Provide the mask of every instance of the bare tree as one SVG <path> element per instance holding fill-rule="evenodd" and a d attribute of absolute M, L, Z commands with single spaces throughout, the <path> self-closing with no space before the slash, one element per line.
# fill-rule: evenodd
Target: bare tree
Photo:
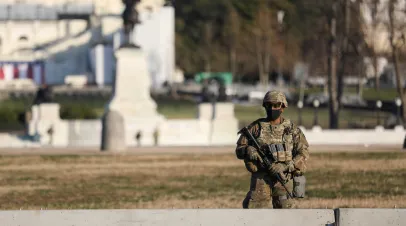
<path fill-rule="evenodd" d="M 344 93 L 344 75 L 351 69 L 349 65 L 355 54 L 360 54 L 361 45 L 360 38 L 361 37 L 358 30 L 360 26 L 358 22 L 360 18 L 358 7 L 360 3 L 348 0 L 333 1 L 335 0 L 328 2 L 329 9 L 325 11 L 329 12 L 328 17 L 328 23 L 330 39 L 328 50 L 328 82 L 329 104 L 329 125 L 331 129 L 335 129 L 339 128 L 339 120 L 341 105 L 342 107 L 341 100 Z M 360 56 L 355 59 L 360 61 Z"/>
<path fill-rule="evenodd" d="M 343 14 L 344 22 L 344 27 L 343 31 L 341 35 L 342 36 L 341 41 L 342 39 L 341 46 L 341 51 L 339 62 L 340 62 L 339 67 L 337 73 L 337 95 L 338 105 L 340 109 L 341 107 L 341 99 L 343 95 L 344 87 L 344 75 L 346 71 L 347 62 L 349 53 L 349 38 L 350 34 L 351 10 L 351 4 L 349 0 L 344 0 L 344 10 Z M 337 127 L 338 129 L 338 126 L 339 110 L 336 115 Z"/>
<path fill-rule="evenodd" d="M 397 12 L 399 16 L 399 14 L 396 10 L 399 2 L 396 0 L 389 0 L 387 10 L 388 8 L 389 25 L 388 23 L 389 38 L 391 49 L 392 60 L 394 65 L 396 77 L 398 94 L 401 99 L 403 107 L 403 121 L 406 122 L 406 105 L 405 107 L 406 99 L 406 91 L 403 82 L 403 75 L 400 74 L 399 65 L 399 53 L 400 49 L 405 43 L 405 37 L 404 33 L 406 30 L 406 23 L 404 23 L 404 11 L 400 11 L 400 16 L 396 17 Z"/>
<path fill-rule="evenodd" d="M 334 1 L 331 6 L 331 11 L 329 17 L 329 22 L 330 38 L 328 52 L 328 81 L 329 103 L 329 127 L 333 129 L 338 128 L 338 123 L 339 103 L 337 89 L 337 14 L 338 2 Z"/>
<path fill-rule="evenodd" d="M 203 42 L 202 49 L 201 49 L 204 61 L 204 68 L 205 72 L 211 72 L 212 70 L 212 66 L 211 64 L 212 58 L 213 34 L 213 25 L 211 21 L 207 22 L 206 22 L 203 27 Z"/>
<path fill-rule="evenodd" d="M 378 47 L 374 44 L 372 44 L 371 48 L 372 52 L 371 50 L 373 60 L 372 63 L 373 63 L 375 82 L 375 88 L 377 92 L 379 92 L 380 84 L 380 78 L 378 72 L 377 48 Z M 372 8 L 371 13 L 373 34 L 376 34 L 379 22 L 378 15 L 378 6 L 380 2 L 380 0 L 372 0 Z"/>
<path fill-rule="evenodd" d="M 264 3 L 263 3 L 258 7 L 258 11 L 255 18 L 254 23 L 252 27 L 252 31 L 254 38 L 256 55 L 259 74 L 260 82 L 263 86 L 268 86 L 269 80 L 270 65 L 271 55 L 272 41 L 271 43 L 272 35 L 272 13 L 269 7 Z"/>
<path fill-rule="evenodd" d="M 354 12 L 358 15 L 356 19 L 359 26 L 359 28 L 356 32 L 352 42 L 353 49 L 354 49 L 357 56 L 357 66 L 358 78 L 357 93 L 360 98 L 363 96 L 363 91 L 364 85 L 363 81 L 366 76 L 366 70 L 364 62 L 365 51 L 366 47 L 365 37 L 364 20 L 363 16 L 362 15 L 362 8 L 363 0 L 357 0 L 355 6 L 356 12 Z"/>
<path fill-rule="evenodd" d="M 237 50 L 239 42 L 240 30 L 240 19 L 238 14 L 233 5 L 229 2 L 227 6 L 228 10 L 228 15 L 226 20 L 225 33 L 226 43 L 228 48 L 229 54 L 229 69 L 232 73 L 234 77 L 235 76 L 237 72 Z"/>

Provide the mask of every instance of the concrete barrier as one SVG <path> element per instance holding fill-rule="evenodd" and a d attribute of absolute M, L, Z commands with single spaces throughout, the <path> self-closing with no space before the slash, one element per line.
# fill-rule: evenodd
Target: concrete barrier
<path fill-rule="evenodd" d="M 205 226 L 228 225 L 289 226 L 360 226 L 401 226 L 406 224 L 406 209 L 356 209 L 294 209 L 290 210 L 286 209 L 254 209 L 250 210 L 238 209 L 126 209 L 104 210 L 50 210 L 4 211 L 0 211 L 0 219 L 1 225 L 14 226 L 21 225 L 40 226 L 49 226 L 53 225 L 64 226 L 80 226 L 97 225 L 97 226 L 130 225 L 201 225 Z"/>
<path fill-rule="evenodd" d="M 336 221 L 339 226 L 399 226 L 406 225 L 406 209 L 364 209 L 351 208 L 347 209 L 336 209 Z"/>
<path fill-rule="evenodd" d="M 0 219 L 1 225 L 14 226 L 21 225 L 40 226 L 69 226 L 73 225 L 78 226 L 85 226 L 93 225 L 97 226 L 158 225 L 172 226 L 183 225 L 196 225 L 203 226 L 232 225 L 281 226 L 295 226 L 299 225 L 304 226 L 323 226 L 334 225 L 334 211 L 329 209 L 312 209 L 280 210 L 264 209 L 254 210 L 232 209 L 187 209 L 165 210 L 141 210 L 56 210 L 34 211 L 4 211 L 0 212 Z"/>
<path fill-rule="evenodd" d="M 187 120 L 178 120 L 174 119 L 172 120 L 168 120 L 158 126 L 159 131 L 158 144 L 160 146 L 207 146 L 210 142 L 209 138 L 210 130 L 210 121 L 208 120 L 191 119 Z"/>
<path fill-rule="evenodd" d="M 19 149 L 24 148 L 34 148 L 42 146 L 38 143 L 30 141 L 32 140 L 23 139 L 20 137 L 19 136 L 6 133 L 0 133 L 0 149 L 10 149 L 15 148 Z"/>
<path fill-rule="evenodd" d="M 102 127 L 101 120 L 68 120 L 68 147 L 99 147 L 101 143 L 101 135 Z"/>

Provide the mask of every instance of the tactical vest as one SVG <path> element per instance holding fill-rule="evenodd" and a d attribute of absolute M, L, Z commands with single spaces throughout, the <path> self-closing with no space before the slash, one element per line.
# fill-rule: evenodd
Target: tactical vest
<path fill-rule="evenodd" d="M 268 122 L 259 122 L 260 130 L 260 134 L 257 140 L 259 145 L 274 145 L 274 147 L 278 147 L 274 151 L 270 152 L 270 150 L 266 152 L 267 156 L 272 154 L 274 158 L 279 162 L 286 162 L 292 160 L 293 143 L 292 124 L 290 121 L 285 119 L 281 124 L 277 125 L 272 125 Z"/>

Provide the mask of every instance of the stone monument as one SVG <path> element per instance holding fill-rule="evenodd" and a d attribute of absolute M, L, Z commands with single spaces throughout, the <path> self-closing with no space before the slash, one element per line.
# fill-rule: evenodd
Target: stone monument
<path fill-rule="evenodd" d="M 115 52 L 117 68 L 113 86 L 113 93 L 110 102 L 106 105 L 105 112 L 102 121 L 103 126 L 102 131 L 102 140 L 101 151 L 124 151 L 127 146 L 137 144 L 142 146 L 149 145 L 154 145 L 155 141 L 154 136 L 156 132 L 158 124 L 165 118 L 157 113 L 157 106 L 150 95 L 151 80 L 147 66 L 146 57 L 140 47 L 130 42 L 132 38 L 127 38 L 125 43 Z M 123 14 L 125 32 L 128 37 L 133 33 L 133 27 L 138 21 L 135 7 L 139 0 L 123 0 L 126 6 L 126 9 Z"/>

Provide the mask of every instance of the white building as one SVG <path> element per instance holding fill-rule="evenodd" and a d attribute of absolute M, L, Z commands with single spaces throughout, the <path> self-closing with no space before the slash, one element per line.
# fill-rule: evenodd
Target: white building
<path fill-rule="evenodd" d="M 44 83 L 54 85 L 63 84 L 65 75 L 87 75 L 89 84 L 108 85 L 113 81 L 115 63 L 114 60 L 113 49 L 118 46 L 122 36 L 122 21 L 121 16 L 124 6 L 120 0 L 8 0 L 0 0 L 0 80 L 11 80 L 17 78 L 32 78 L 39 84 Z M 164 0 L 144 0 L 137 6 L 142 23 L 135 28 L 135 41 L 146 53 L 154 87 L 159 87 L 163 82 L 171 80 L 175 71 L 174 34 L 174 7 L 164 5 Z"/>
<path fill-rule="evenodd" d="M 379 0 L 377 6 L 377 10 L 376 15 L 377 16 L 373 17 L 374 0 L 365 0 L 362 4 L 361 11 L 363 16 L 364 22 L 364 31 L 366 36 L 366 40 L 369 45 L 374 48 L 377 53 L 386 53 L 391 52 L 389 28 L 389 0 Z M 406 31 L 406 26 L 405 15 L 406 5 L 405 1 L 397 1 L 395 5 L 394 16 L 394 31 L 396 39 L 399 39 Z"/>

